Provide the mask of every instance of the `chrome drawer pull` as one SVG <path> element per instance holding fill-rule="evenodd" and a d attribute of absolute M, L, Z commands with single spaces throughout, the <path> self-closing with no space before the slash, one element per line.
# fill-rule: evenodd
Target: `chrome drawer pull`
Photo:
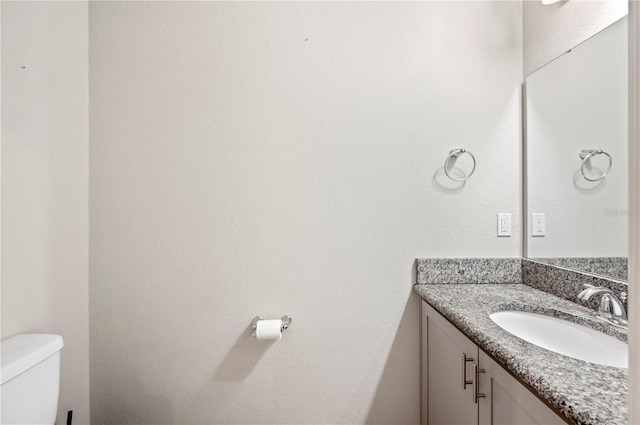
<path fill-rule="evenodd" d="M 473 400 L 475 404 L 477 404 L 479 398 L 485 398 L 486 396 L 487 395 L 483 394 L 478 393 L 478 388 L 479 374 L 481 373 L 485 373 L 485 370 L 480 368 L 475 364 L 473 364 L 474 370 L 474 383 Z"/>
<path fill-rule="evenodd" d="M 472 381 L 467 381 L 466 378 L 466 363 L 469 362 L 473 362 L 474 360 L 473 358 L 469 357 L 466 356 L 466 353 L 462 353 L 462 374 L 463 390 L 466 390 L 466 386 L 472 384 Z"/>

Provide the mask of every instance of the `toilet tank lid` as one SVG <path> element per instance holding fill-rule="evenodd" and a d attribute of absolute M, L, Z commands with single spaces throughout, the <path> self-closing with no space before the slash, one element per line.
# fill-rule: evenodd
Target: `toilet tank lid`
<path fill-rule="evenodd" d="M 1 385 L 36 365 L 60 350 L 63 346 L 63 340 L 61 336 L 50 334 L 22 334 L 8 338 L 0 343 L 0 348 L 1 364 L 0 375 Z"/>

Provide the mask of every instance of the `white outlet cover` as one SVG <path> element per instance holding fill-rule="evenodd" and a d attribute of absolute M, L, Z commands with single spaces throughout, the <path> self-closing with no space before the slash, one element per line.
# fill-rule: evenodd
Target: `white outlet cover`
<path fill-rule="evenodd" d="M 541 237 L 545 236 L 546 232 L 545 213 L 531 213 L 531 237 Z"/>
<path fill-rule="evenodd" d="M 511 213 L 497 213 L 497 237 L 511 237 Z"/>

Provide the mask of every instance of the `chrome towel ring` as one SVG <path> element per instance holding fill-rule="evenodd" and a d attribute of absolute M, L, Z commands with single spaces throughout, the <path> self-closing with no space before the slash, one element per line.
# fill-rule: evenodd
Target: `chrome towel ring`
<path fill-rule="evenodd" d="M 469 179 L 474 172 L 476 168 L 476 160 L 473 154 L 463 148 L 459 148 L 451 150 L 444 163 L 444 171 L 446 176 L 450 179 L 459 182 L 463 182 Z M 450 175 L 448 169 L 449 161 L 453 161 L 455 163 L 456 160 L 465 153 L 469 155 L 473 162 L 473 166 L 471 170 L 467 175 L 462 178 L 457 178 Z"/>
<path fill-rule="evenodd" d="M 605 178 L 610 171 L 612 167 L 612 159 L 610 155 L 606 152 L 600 149 L 591 149 L 587 150 L 580 150 L 579 157 L 583 160 L 580 169 L 583 176 L 587 181 L 594 182 L 599 181 Z M 589 177 L 585 173 L 584 168 L 587 161 L 591 158 L 601 154 L 608 156 L 609 164 L 607 170 L 598 177 L 594 179 Z"/>

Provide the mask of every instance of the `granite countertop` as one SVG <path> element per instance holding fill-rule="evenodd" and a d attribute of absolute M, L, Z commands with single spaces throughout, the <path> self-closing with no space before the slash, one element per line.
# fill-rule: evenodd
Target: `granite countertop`
<path fill-rule="evenodd" d="M 572 302 L 522 284 L 414 284 L 415 291 L 483 350 L 497 361 L 513 375 L 574 424 L 597 425 L 627 424 L 628 414 L 627 398 L 628 388 L 628 369 L 599 365 L 561 355 L 544 349 L 516 337 L 501 328 L 490 319 L 489 314 L 497 311 L 512 310 L 540 313 L 563 318 L 604 332 L 626 342 L 628 333 L 594 318 L 594 311 Z"/>

